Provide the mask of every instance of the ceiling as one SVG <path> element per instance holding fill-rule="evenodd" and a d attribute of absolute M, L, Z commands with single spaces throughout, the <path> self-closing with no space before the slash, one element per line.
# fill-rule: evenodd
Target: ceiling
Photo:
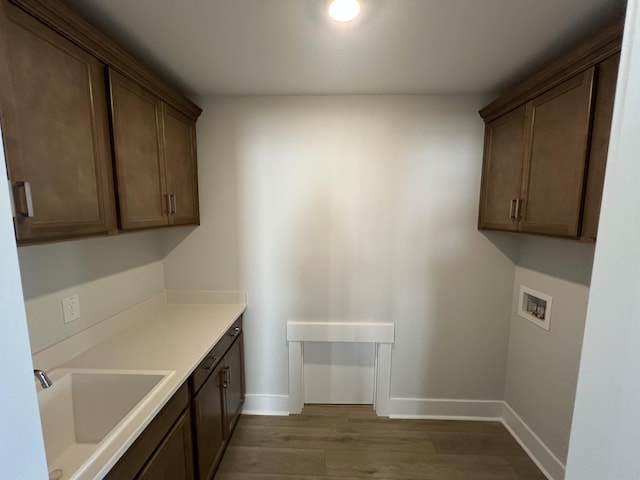
<path fill-rule="evenodd" d="M 349 24 L 340 24 L 326 17 L 327 0 L 66 0 L 75 8 L 190 96 L 217 95 L 296 94 L 423 94 L 500 93 L 532 73 L 550 60 L 624 13 L 625 0 L 362 0 L 363 14 Z"/>

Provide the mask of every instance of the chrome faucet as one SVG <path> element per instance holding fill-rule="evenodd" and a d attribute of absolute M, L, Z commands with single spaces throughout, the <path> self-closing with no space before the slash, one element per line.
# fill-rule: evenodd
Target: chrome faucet
<path fill-rule="evenodd" d="M 53 383 L 44 371 L 36 369 L 34 369 L 34 375 L 39 381 L 43 389 L 45 389 L 50 387 L 54 384 Z"/>

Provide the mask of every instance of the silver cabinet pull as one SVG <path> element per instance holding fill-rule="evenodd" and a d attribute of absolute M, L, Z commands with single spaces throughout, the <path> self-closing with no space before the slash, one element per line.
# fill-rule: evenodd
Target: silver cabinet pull
<path fill-rule="evenodd" d="M 519 197 L 515 202 L 515 218 L 516 220 L 520 220 L 520 210 L 522 201 Z"/>
<path fill-rule="evenodd" d="M 24 189 L 24 195 L 26 207 L 26 212 L 22 211 L 17 211 L 16 213 L 24 217 L 33 218 L 34 216 L 34 212 L 32 196 L 30 182 L 24 182 L 20 181 L 15 183 L 16 187 Z"/>
<path fill-rule="evenodd" d="M 224 373 L 224 378 L 222 381 L 222 386 L 223 388 L 227 388 L 229 387 L 231 383 L 230 378 L 230 367 L 225 367 L 221 373 Z"/>
<path fill-rule="evenodd" d="M 12 181 L 7 179 L 8 183 L 8 190 L 10 193 L 9 198 L 10 196 L 10 201 L 12 213 L 12 217 L 16 219 L 17 215 L 15 203 L 15 194 Z"/>
<path fill-rule="evenodd" d="M 176 196 L 173 194 L 170 195 L 171 199 L 171 212 L 172 214 L 176 214 L 177 212 L 177 205 Z"/>
<path fill-rule="evenodd" d="M 516 201 L 516 199 L 512 199 L 510 200 L 509 213 L 509 218 L 511 219 L 515 219 L 514 208 Z"/>
<path fill-rule="evenodd" d="M 166 206 L 167 215 L 172 213 L 171 202 L 171 195 L 169 194 L 165 194 Z"/>
<path fill-rule="evenodd" d="M 240 327 L 235 327 L 231 333 L 229 334 L 232 338 L 233 337 L 237 336 L 240 332 Z"/>

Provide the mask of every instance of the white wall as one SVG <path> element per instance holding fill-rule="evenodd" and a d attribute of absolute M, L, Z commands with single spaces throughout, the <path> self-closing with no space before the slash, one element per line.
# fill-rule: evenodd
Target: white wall
<path fill-rule="evenodd" d="M 563 465 L 566 461 L 585 321 L 594 246 L 573 241 L 533 237 L 522 237 L 519 241 L 519 251 L 514 282 L 513 298 L 505 390 L 505 401 L 551 451 Z M 548 332 L 518 315 L 519 292 L 521 284 L 553 296 L 551 324 Z"/>
<path fill-rule="evenodd" d="M 163 257 L 163 246 L 160 232 L 155 231 L 23 247 L 18 250 L 31 347 L 33 354 L 43 349 L 164 290 Z M 64 324 L 61 299 L 74 294 L 79 294 L 81 318 L 68 324 Z"/>
<path fill-rule="evenodd" d="M 2 389 L 0 396 L 0 480 L 22 479 L 27 480 L 38 480 L 47 478 L 47 470 L 31 360 L 17 257 L 7 182 L 1 181 L 0 186 L 0 308 L 2 314 L 2 333 L 0 337 L 0 382 Z M 0 133 L 0 171 L 5 171 L 4 150 Z"/>
<path fill-rule="evenodd" d="M 246 289 L 249 299 L 246 323 L 247 389 L 250 394 L 286 395 L 288 363 L 285 329 L 286 320 L 395 321 L 396 343 L 393 352 L 392 397 L 502 399 L 514 266 L 502 250 L 510 253 L 512 238 L 481 234 L 476 229 L 484 125 L 476 113 L 489 99 L 476 97 L 384 96 L 341 97 L 208 98 L 199 102 L 205 111 L 197 126 L 202 226 L 188 235 L 175 232 L 165 260 L 165 282 L 168 289 Z"/>
<path fill-rule="evenodd" d="M 572 430 L 566 479 L 571 480 L 635 480 L 640 478 L 640 318 L 640 218 L 637 213 L 640 202 L 640 163 L 638 159 L 640 144 L 638 129 L 640 120 L 640 1 L 629 0 L 612 133 L 612 138 L 606 175 L 598 244 L 596 248 L 592 283 Z"/>
<path fill-rule="evenodd" d="M 303 381 L 303 400 L 305 404 L 374 404 L 374 370 L 375 347 L 373 343 L 311 342 L 304 342 Z"/>

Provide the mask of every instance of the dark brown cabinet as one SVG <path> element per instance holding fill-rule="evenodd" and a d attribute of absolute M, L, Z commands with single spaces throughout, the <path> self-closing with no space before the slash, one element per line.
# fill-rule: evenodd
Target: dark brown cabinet
<path fill-rule="evenodd" d="M 140 480 L 194 480 L 194 472 L 192 442 L 192 434 L 190 422 L 190 418 L 186 414 L 182 414 L 155 452 L 140 474 L 136 478 Z"/>
<path fill-rule="evenodd" d="M 148 426 L 105 477 L 106 480 L 131 480 L 135 479 L 154 480 L 194 480 L 194 474 L 191 417 L 189 405 L 190 398 L 188 386 L 186 382 L 178 390 Z"/>
<path fill-rule="evenodd" d="M 616 54 L 601 62 L 597 68 L 597 93 L 594 105 L 593 126 L 592 124 L 588 171 L 587 176 L 581 234 L 581 239 L 585 241 L 596 241 L 603 190 L 605 172 L 613 113 L 620 54 Z"/>
<path fill-rule="evenodd" d="M 243 335 L 240 333 L 226 354 L 224 359 L 225 365 L 225 378 L 223 384 L 225 399 L 225 426 L 228 434 L 233 431 L 239 417 L 244 400 L 244 380 L 243 357 Z"/>
<path fill-rule="evenodd" d="M 13 193 L 16 235 L 19 243 L 30 243 L 118 232 L 118 216 L 123 230 L 199 223 L 195 133 L 195 124 L 201 110 L 74 12 L 62 0 L 0 0 L 0 111 L 8 173 Z M 110 81 L 111 109 L 107 89 L 107 75 Z"/>
<path fill-rule="evenodd" d="M 505 230 L 573 237 L 577 237 L 582 206 L 582 197 L 588 150 L 594 75 L 593 68 L 553 88 L 545 94 L 488 124 L 486 128 L 486 141 L 479 227 Z"/>
<path fill-rule="evenodd" d="M 478 224 L 479 228 L 537 234 L 594 241 L 596 236 L 614 99 L 621 37 L 619 26 L 613 26 L 578 51 L 581 56 L 571 55 L 481 110 L 486 123 L 484 159 Z"/>
<path fill-rule="evenodd" d="M 523 106 L 487 124 L 485 132 L 485 148 L 480 205 L 479 228 L 513 231 L 517 230 L 517 223 L 515 219 L 516 199 L 520 197 L 525 148 L 526 108 Z"/>
<path fill-rule="evenodd" d="M 197 176 L 196 137 L 195 122 L 188 117 L 168 105 L 164 102 L 162 111 L 167 192 L 170 196 L 170 224 L 174 225 L 199 224 L 199 206 Z"/>
<path fill-rule="evenodd" d="M 589 142 L 595 69 L 591 68 L 552 89 L 529 103 L 529 114 L 526 165 L 521 198 L 517 214 L 518 227 L 519 231 L 577 238 L 579 231 L 583 190 Z"/>
<path fill-rule="evenodd" d="M 12 186 L 15 208 L 16 238 L 22 242 L 97 234 L 114 233 L 117 229 L 111 163 L 111 157 L 103 63 L 59 34 L 51 30 L 17 7 L 4 2 L 0 7 L 0 60 L 0 108 L 9 180 Z"/>
<path fill-rule="evenodd" d="M 244 374 L 242 318 L 236 321 L 192 375 L 191 379 L 192 389 L 194 393 L 192 407 L 194 414 L 194 427 L 196 442 L 196 463 L 199 480 L 212 480 L 235 427 L 240 414 L 244 400 Z"/>
<path fill-rule="evenodd" d="M 109 75 L 114 151 L 121 229 L 128 230 L 178 224 L 197 224 L 199 220 L 198 208 L 195 140 L 195 122 L 163 102 L 152 93 L 110 68 Z"/>
<path fill-rule="evenodd" d="M 165 198 L 164 155 L 162 148 L 161 112 L 162 108 L 160 100 L 143 88 L 113 70 L 109 70 L 114 153 L 121 228 L 126 229 L 145 228 L 167 225 L 169 209 L 165 207 Z"/>
<path fill-rule="evenodd" d="M 224 393 L 222 388 L 223 376 L 225 369 L 224 363 L 220 362 L 211 375 L 193 399 L 195 431 L 197 448 L 196 455 L 200 480 L 212 478 L 223 453 L 226 439 L 224 408 Z"/>

